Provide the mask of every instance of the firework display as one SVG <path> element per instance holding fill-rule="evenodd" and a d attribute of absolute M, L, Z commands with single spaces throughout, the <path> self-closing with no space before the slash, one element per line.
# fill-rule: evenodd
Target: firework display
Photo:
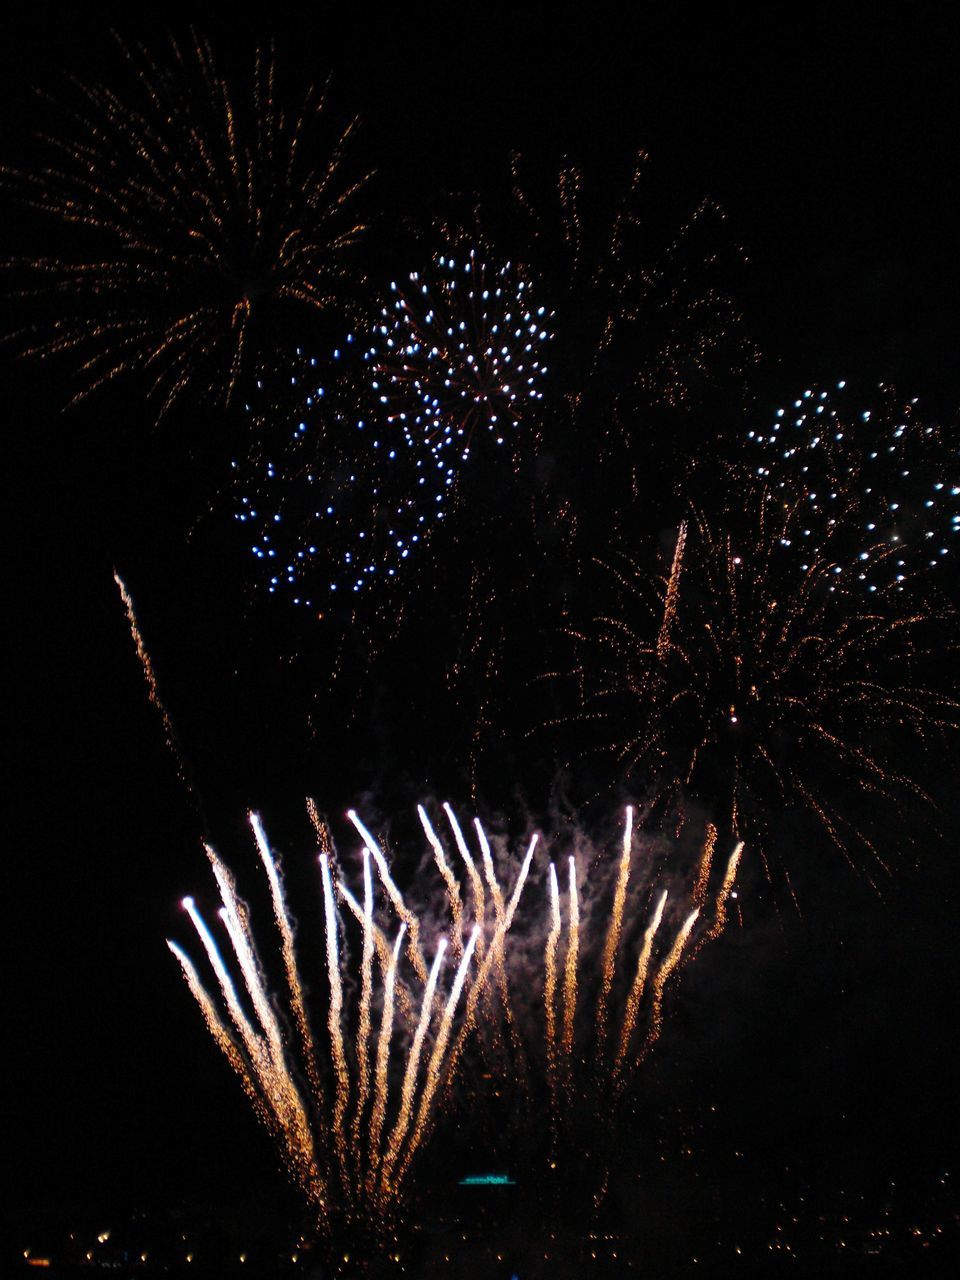
<path fill-rule="evenodd" d="M 544 1016 L 543 1054 L 552 1166 L 560 1156 L 565 1117 L 579 1116 L 586 1096 L 610 1116 L 661 1031 L 665 990 L 684 960 L 721 932 L 743 847 L 737 843 L 709 903 L 715 832 L 710 832 L 698 861 L 695 889 L 675 921 L 669 890 L 634 883 L 634 810 L 628 806 L 611 902 L 586 885 L 577 857 L 568 856 L 562 895 L 554 861 L 547 866 L 547 920 L 539 1012 L 529 1001 L 532 989 L 514 973 L 509 942 L 518 929 L 529 939 L 539 929 L 533 912 L 515 924 L 537 845 L 534 835 L 509 887 L 502 880 L 484 827 L 475 819 L 476 857 L 452 808 L 442 810 L 464 875 L 462 883 L 438 832 L 423 806 L 418 811 L 430 854 L 442 880 L 446 923 L 429 923 L 432 913 L 412 909 L 394 879 L 386 853 L 353 810 L 347 814 L 360 838 L 361 890 L 357 896 L 344 877 L 328 831 L 313 812 L 323 848 L 319 858 L 327 976 L 325 1036 L 312 1029 L 283 876 L 258 815 L 250 814 L 250 824 L 269 885 L 291 1015 L 282 1019 L 268 987 L 267 964 L 254 943 L 250 912 L 217 852 L 205 846 L 222 900 L 219 917 L 244 984 L 240 991 L 212 933 L 193 898 L 183 900 L 220 991 L 212 996 L 184 948 L 169 942 L 211 1035 L 237 1075 L 260 1120 L 271 1133 L 324 1231 L 337 1219 L 363 1226 L 372 1237 L 390 1232 L 415 1158 L 435 1126 L 437 1105 L 455 1083 L 459 1061 L 478 1036 L 494 1071 L 513 1071 L 523 1043 Z M 506 1054 L 497 1029 L 506 1024 L 515 1055 Z M 358 972 L 345 970 L 359 932 Z M 580 898 L 588 893 L 589 920 L 581 920 Z M 450 949 L 452 978 L 443 978 L 446 950 Z M 640 910 L 638 892 L 649 899 L 649 910 Z"/>
<path fill-rule="evenodd" d="M 726 241 L 723 209 L 706 199 L 676 228 L 655 234 L 647 152 L 639 150 L 613 202 L 593 189 L 582 166 L 567 160 L 545 179 L 518 153 L 511 160 L 511 193 L 522 262 L 551 264 L 564 289 L 562 303 L 565 326 L 559 345 L 562 355 L 565 394 L 573 409 L 602 409 L 601 429 L 612 437 L 634 429 L 629 416 L 641 408 L 684 408 L 697 401 L 704 387 L 756 362 L 758 351 L 746 335 L 743 319 L 729 291 L 728 266 L 743 255 Z"/>
<path fill-rule="evenodd" d="M 662 47 L 673 99 L 638 81 L 626 45 L 589 73 L 610 74 L 586 111 L 571 89 L 587 78 L 579 46 L 566 63 L 544 56 L 540 17 L 463 43 L 448 24 L 352 13 L 305 15 L 289 69 L 337 68 L 326 89 L 301 92 L 232 20 L 215 48 L 195 33 L 146 45 L 118 38 L 98 55 L 75 14 L 50 45 L 91 55 L 56 93 L 23 110 L 24 135 L 0 170 L 14 245 L 0 261 L 12 366 L 12 525 L 26 534 L 12 590 L 30 729 L 20 757 L 39 794 L 61 794 L 65 830 L 107 777 L 119 801 L 104 881 L 72 878 L 90 896 L 109 885 L 97 931 L 49 929 L 24 973 L 60 974 L 64 957 L 78 960 L 64 1028 L 33 993 L 20 1038 L 57 1063 L 64 1043 L 90 1037 L 84 1002 L 71 1000 L 120 937 L 124 1010 L 134 1000 L 147 1027 L 131 1061 L 159 1046 L 136 1201 L 229 1197 L 240 1180 L 251 1212 L 233 1234 L 218 1210 L 206 1214 L 234 1262 L 218 1268 L 181 1230 L 166 1256 L 138 1251 L 145 1273 L 577 1276 L 618 1272 L 721 1273 L 741 1257 L 740 1219 L 826 1226 L 811 1200 L 794 1216 L 781 1186 L 753 1194 L 773 1168 L 791 1193 L 803 1184 L 782 1137 L 814 1113 L 823 1127 L 820 1172 L 857 1107 L 864 1132 L 908 1050 L 863 1090 L 863 1060 L 894 1009 L 943 1026 L 944 921 L 957 875 L 933 844 L 958 824 L 951 753 L 960 727 L 960 438 L 948 373 L 925 380 L 940 339 L 918 351 L 932 311 L 924 277 L 872 256 L 894 243 L 884 232 L 909 201 L 871 198 L 864 177 L 903 147 L 746 169 L 737 140 L 747 114 L 717 111 L 705 132 L 681 100 L 710 106 L 690 35 Z M 331 826 L 309 799 L 306 851 L 250 808 L 235 863 L 213 848 L 223 818 L 257 805 L 269 816 L 317 781 L 357 805 Z M 839 337 L 818 319 L 858 282 L 904 304 L 884 335 L 871 313 Z M 131 922 L 175 900 L 186 851 L 200 842 L 212 873 L 166 933 L 141 937 Z M 81 1118 L 77 1151 L 110 1147 L 147 1090 L 124 1078 L 112 1115 Z M 76 1098 L 104 1094 L 102 1061 L 72 1081 L 35 1148 L 49 1150 Z M 664 135 L 695 149 L 664 157 L 659 173 L 628 133 L 653 110 Z M 253 1112 L 217 1145 L 208 1140 L 228 1073 Z M 857 190 L 864 216 L 804 220 L 818 189 Z M 723 185 L 757 246 L 755 267 L 694 169 Z M 815 1064 L 795 1052 L 803 1018 L 845 1020 Z M 836 61 L 806 60 L 800 101 L 822 104 Z M 369 128 L 331 108 L 329 84 L 356 94 Z M 883 914 L 906 871 L 913 915 Z M 760 86 L 776 102 L 787 65 L 778 52 Z M 45 1106 L 46 1062 L 24 1107 L 25 1125 Z M 802 383 L 808 368 L 851 367 L 850 379 Z M 86 1251 L 90 1266 L 126 1266 L 136 1255 Z M 279 1159 L 295 1191 L 262 1194 Z M 189 1051 L 209 1035 L 231 1071 Z M 866 988 L 880 971 L 894 975 L 883 1007 Z M 819 1079 L 836 1081 L 835 1108 L 817 1110 Z M 923 399 L 905 399 L 885 375 L 920 383 Z M 109 662 L 132 643 L 143 675 Z M 24 1239 L 23 1264 L 60 1266 Z M 743 194 L 770 190 L 758 214 L 745 215 Z M 57 926 L 90 917 L 59 900 Z M 92 398 L 54 431 L 54 410 Z M 17 1190 L 24 1203 L 38 1198 L 35 1172 Z M 752 329 L 767 320 L 762 362 Z"/>
<path fill-rule="evenodd" d="M 473 248 L 437 254 L 429 276 L 412 272 L 404 284 L 391 283 L 392 305 L 383 308 L 370 358 L 375 376 L 370 385 L 388 411 L 388 421 L 402 423 L 405 435 L 427 437 L 438 460 L 449 454 L 466 462 L 475 431 L 485 428 L 501 446 L 510 431 L 543 396 L 540 386 L 549 369 L 543 359 L 552 319 L 544 305 L 537 305 L 528 282 L 508 263 L 496 269 L 488 266 Z"/>
<path fill-rule="evenodd" d="M 178 944 L 169 942 L 212 1036 L 238 1076 L 258 1116 L 277 1142 L 292 1177 L 302 1189 L 324 1232 L 340 1219 L 375 1236 L 389 1232 L 410 1168 L 431 1127 L 436 1104 L 452 1078 L 493 968 L 502 976 L 504 948 L 527 879 L 536 844 L 532 839 L 507 896 L 498 879 L 483 829 L 476 823 L 486 886 L 497 906 L 492 921 L 487 919 L 482 879 L 452 810 L 445 808 L 474 891 L 470 923 L 464 922 L 459 889 L 440 842 L 424 810 L 419 813 L 448 896 L 452 922 L 447 934 L 428 941 L 393 877 L 385 853 L 353 810 L 348 815 L 362 842 L 362 892 L 359 901 L 342 877 L 335 880 L 335 853 L 321 824 L 323 851 L 319 855 L 328 990 L 325 1040 L 312 1031 L 295 945 L 295 927 L 286 900 L 282 875 L 258 815 L 250 814 L 250 823 L 268 880 L 280 942 L 290 1013 L 289 1027 L 279 1019 L 267 986 L 266 968 L 253 940 L 249 910 L 238 895 L 232 876 L 211 846 L 205 846 L 223 903 L 219 913 L 247 994 L 242 996 L 194 899 L 183 900 L 219 987 L 221 1006 L 205 987 L 192 960 Z M 343 973 L 349 920 L 359 928 L 361 944 L 357 1009 L 348 1010 L 350 983 Z M 456 962 L 449 984 L 441 976 L 448 946 Z M 394 942 L 387 937 L 386 904 L 398 919 Z M 375 903 L 374 870 L 386 902 Z M 379 990 L 374 979 L 374 957 L 381 973 Z M 397 1042 L 412 1034 L 404 1054 Z M 432 945 L 430 969 L 423 948 Z M 374 1030 L 374 1007 L 379 1009 L 379 1028 Z"/>
<path fill-rule="evenodd" d="M 75 84 L 72 98 L 53 105 L 75 135 L 43 135 L 49 159 L 33 172 L 7 171 L 5 177 L 31 209 L 65 224 L 73 234 L 64 256 L 12 259 L 4 264 L 21 310 L 38 304 L 54 314 L 16 335 L 27 354 L 72 356 L 80 381 L 77 398 L 131 369 L 144 374 L 162 413 L 186 391 L 228 402 L 243 372 L 251 367 L 275 311 L 291 308 L 305 316 L 328 309 L 344 291 L 349 250 L 364 228 L 351 213 L 353 197 L 365 180 L 345 177 L 343 156 L 355 123 L 328 140 L 323 96 L 311 91 L 293 112 L 279 101 L 274 55 L 257 54 L 251 84 L 240 92 L 221 74 L 209 45 L 199 40 L 185 49 L 172 41 L 165 59 L 154 59 L 144 48 L 121 48 L 136 86 L 128 99 L 113 89 Z"/>
<path fill-rule="evenodd" d="M 471 248 L 458 263 L 452 253 L 438 253 L 429 273 L 412 273 L 404 289 L 392 284 L 393 301 L 364 339 L 350 333 L 325 362 L 298 349 L 276 379 L 303 392 L 295 422 L 273 451 L 258 442 L 254 463 L 234 461 L 240 493 L 235 517 L 253 536 L 248 549 L 266 571 L 266 590 L 311 608 L 328 607 L 334 594 L 357 593 L 373 583 L 395 578 L 410 555 L 420 554 L 435 524 L 447 516 L 461 473 L 478 447 L 480 432 L 497 447 L 506 445 L 526 412 L 544 397 L 538 386 L 547 372 L 542 349 L 548 339 L 546 307 L 534 305 L 528 284 L 507 266 L 490 271 Z M 275 403 L 262 375 L 256 391 Z"/>
<path fill-rule="evenodd" d="M 331 356 L 330 379 L 320 379 L 318 359 L 296 351 L 296 373 L 285 373 L 285 382 L 304 390 L 302 406 L 284 440 L 258 442 L 253 459 L 234 462 L 236 497 L 234 517 L 243 530 L 243 550 L 257 562 L 267 594 L 281 595 L 296 605 L 324 611 L 339 599 L 396 577 L 409 557 L 421 554 L 435 524 L 446 516 L 454 472 L 435 459 L 427 442 L 384 420 L 377 404 L 371 402 L 369 415 L 358 410 L 350 374 L 367 373 L 366 357 L 353 334 Z"/>
<path fill-rule="evenodd" d="M 548 867 L 547 933 L 543 951 L 543 1036 L 551 1137 L 551 1168 L 564 1155 L 568 1160 L 580 1154 L 562 1150 L 587 1108 L 590 1125 L 610 1123 L 637 1070 L 662 1032 L 665 991 L 683 961 L 722 932 L 744 845 L 737 841 L 708 903 L 716 832 L 710 826 L 697 865 L 696 881 L 691 891 L 679 891 L 687 900 L 673 924 L 669 923 L 677 908 L 670 891 L 651 883 L 636 884 L 634 809 L 626 808 L 621 850 L 612 883 L 600 897 L 596 886 L 589 886 L 576 857 L 570 856 L 562 878 L 553 862 Z M 564 882 L 567 909 L 565 955 L 560 961 L 564 941 L 560 880 Z M 581 895 L 589 888 L 590 926 L 582 921 Z"/>
<path fill-rule="evenodd" d="M 827 538 L 842 574 L 874 594 L 894 583 L 900 591 L 908 590 L 916 577 L 945 567 L 957 550 L 960 533 L 960 449 L 939 426 L 923 420 L 916 398 L 903 405 L 889 387 L 876 387 L 866 403 L 842 380 L 832 387 L 810 386 L 788 407 L 778 409 L 769 429 L 747 432 L 747 454 L 752 468 L 775 492 L 786 493 L 799 486 L 804 492 L 806 514 L 796 521 L 794 547 L 802 559 L 816 554 L 816 544 Z"/>
<path fill-rule="evenodd" d="M 786 494 L 731 476 L 731 505 L 719 519 L 696 508 L 679 532 L 669 572 L 651 597 L 651 578 L 629 558 L 605 564 L 604 575 L 613 588 L 609 609 L 595 614 L 589 627 L 570 631 L 578 656 L 575 674 L 587 713 L 612 732 L 606 743 L 630 777 L 644 777 L 663 804 L 687 797 L 706 804 L 720 817 L 722 829 L 745 836 L 764 857 L 773 843 L 765 816 L 794 807 L 809 816 L 830 842 L 871 877 L 887 867 L 875 833 L 880 817 L 925 797 L 915 773 L 919 747 L 960 724 L 960 705 L 938 687 L 923 686 L 924 659 L 942 646 L 947 619 L 930 606 L 901 609 L 896 578 L 870 594 L 846 578 L 827 535 L 797 565 L 793 550 L 808 520 L 805 494 Z M 896 552 L 888 546 L 875 548 L 875 565 Z"/>

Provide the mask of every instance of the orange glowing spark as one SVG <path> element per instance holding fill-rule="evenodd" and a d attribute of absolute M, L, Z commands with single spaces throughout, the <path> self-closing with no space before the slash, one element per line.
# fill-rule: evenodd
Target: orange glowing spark
<path fill-rule="evenodd" d="M 562 1055 L 565 1083 L 568 1088 L 571 1083 L 571 1059 L 573 1047 L 577 994 L 577 969 L 579 953 L 579 903 L 577 889 L 576 859 L 571 855 L 568 862 L 568 911 L 569 915 L 567 953 L 565 962 Z"/>
<path fill-rule="evenodd" d="M 597 1002 L 596 1033 L 598 1062 L 603 1055 L 607 1031 L 607 1004 L 613 980 L 616 957 L 622 931 L 627 886 L 629 878 L 633 827 L 633 807 L 627 805 L 622 850 L 611 916 L 603 953 L 601 983 Z"/>
<path fill-rule="evenodd" d="M 557 1094 L 557 1036 L 555 1003 L 557 982 L 556 957 L 562 924 L 560 912 L 559 895 L 555 864 L 551 862 L 548 870 L 550 926 L 545 946 L 545 981 L 544 994 L 546 1029 L 548 1085 L 551 1103 L 551 1116 L 555 1122 L 558 1101 Z"/>

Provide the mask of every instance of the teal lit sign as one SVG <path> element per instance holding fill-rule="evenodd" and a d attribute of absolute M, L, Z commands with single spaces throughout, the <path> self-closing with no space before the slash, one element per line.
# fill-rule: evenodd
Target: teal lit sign
<path fill-rule="evenodd" d="M 486 1174 L 473 1174 L 460 1179 L 459 1185 L 464 1186 L 512 1186 L 517 1184 L 508 1174 L 488 1173 Z"/>

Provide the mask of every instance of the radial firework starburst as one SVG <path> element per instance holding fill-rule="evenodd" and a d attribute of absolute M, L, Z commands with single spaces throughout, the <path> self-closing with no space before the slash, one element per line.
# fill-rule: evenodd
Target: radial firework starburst
<path fill-rule="evenodd" d="M 893 814 L 910 815 L 925 796 L 915 769 L 923 749 L 960 725 L 960 711 L 943 658 L 951 644 L 944 631 L 949 618 L 921 602 L 904 600 L 895 581 L 866 595 L 844 571 L 844 562 L 833 556 L 833 531 L 806 551 L 801 565 L 794 552 L 807 520 L 805 494 L 776 492 L 734 474 L 728 507 L 719 517 L 695 508 L 679 533 L 670 570 L 657 593 L 640 566 L 623 556 L 601 569 L 613 590 L 608 605 L 571 633 L 577 652 L 576 677 L 587 719 L 605 728 L 605 742 L 630 777 L 650 783 L 664 805 L 698 803 L 717 816 L 722 831 L 744 836 L 765 858 L 772 848 L 770 823 L 790 811 L 807 816 L 832 845 L 869 875 L 886 866 L 880 833 Z M 893 553 L 887 544 L 870 549 L 878 568 Z"/>
<path fill-rule="evenodd" d="M 52 106 L 60 122 L 41 136 L 49 158 L 31 171 L 6 171 L 6 182 L 30 208 L 68 228 L 63 250 L 55 256 L 21 256 L 4 264 L 18 307 L 37 316 L 14 337 L 25 352 L 41 356 L 65 354 L 73 358 L 81 382 L 76 399 L 128 370 L 143 373 L 163 413 L 187 388 L 221 402 L 229 401 L 239 379 L 253 365 L 277 318 L 288 309 L 303 315 L 325 310 L 342 294 L 349 250 L 363 229 L 352 211 L 352 198 L 365 180 L 346 177 L 343 154 L 356 122 L 330 135 L 324 97 L 311 91 L 292 112 L 279 102 L 274 53 L 257 53 L 251 81 L 239 88 L 222 75 L 209 44 L 195 38 L 187 48 L 173 42 L 160 60 L 141 48 L 122 48 L 133 83 L 125 90 L 74 83 L 71 96 Z"/>
<path fill-rule="evenodd" d="M 410 558 L 422 563 L 424 547 L 437 524 L 447 518 L 467 469 L 475 466 L 488 447 L 509 468 L 520 425 L 534 431 L 544 375 L 543 348 L 550 337 L 545 306 L 534 306 L 529 285 L 507 266 L 490 271 L 472 249 L 459 262 L 449 253 L 438 253 L 430 272 L 411 274 L 407 290 L 391 286 L 396 297 L 370 329 L 350 335 L 324 360 L 297 352 L 270 374 L 264 373 L 252 395 L 272 405 L 282 399 L 264 379 L 281 383 L 286 400 L 299 397 L 299 408 L 282 436 L 258 431 L 252 457 L 235 465 L 239 494 L 236 518 L 252 536 L 247 546 L 265 568 L 267 592 L 287 594 L 295 603 L 322 610 L 373 585 L 397 578 Z"/>

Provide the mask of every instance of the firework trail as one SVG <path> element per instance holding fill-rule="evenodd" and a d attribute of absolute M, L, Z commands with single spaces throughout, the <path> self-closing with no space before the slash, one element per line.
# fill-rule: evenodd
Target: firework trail
<path fill-rule="evenodd" d="M 138 623 L 134 601 L 122 577 L 114 570 L 113 577 L 123 603 L 127 620 L 147 687 L 149 700 L 161 717 L 166 744 L 175 761 L 178 777 L 195 804 L 202 821 L 206 826 L 201 802 L 191 781 L 172 719 L 160 695 L 158 683 L 151 658 Z"/>
<path fill-rule="evenodd" d="M 569 871 L 568 906 L 569 916 L 567 950 L 564 975 L 564 1005 L 562 1051 L 563 1070 L 565 1085 L 569 1088 L 572 1082 L 571 1073 L 571 1061 L 573 1046 L 577 996 L 577 976 L 580 936 L 579 900 L 577 890 L 577 871 L 575 858 L 571 854 L 568 864 Z"/>
<path fill-rule="evenodd" d="M 743 851 L 744 845 L 741 840 L 736 846 L 729 859 L 720 891 L 718 895 L 714 923 L 707 935 L 710 939 L 717 937 L 722 931 L 726 923 L 727 906 L 732 892 Z"/>
<path fill-rule="evenodd" d="M 358 1096 L 351 1133 L 352 1145 L 359 1159 L 361 1151 L 360 1140 L 360 1130 L 369 1093 L 369 1045 L 371 1030 L 371 996 L 374 947 L 372 914 L 373 910 L 373 892 L 370 865 L 369 851 L 364 849 L 363 872 L 364 891 L 360 1007 L 357 1053 L 358 1063 Z"/>
<path fill-rule="evenodd" d="M 290 999 L 301 1041 L 308 1078 L 315 1097 L 323 1099 L 323 1089 L 318 1069 L 316 1049 L 308 1018 L 295 948 L 293 928 L 286 904 L 282 881 L 259 816 L 251 812 L 248 816 L 261 859 L 268 877 L 275 919 L 281 938 L 282 952 Z"/>
<path fill-rule="evenodd" d="M 433 1007 L 433 1001 L 447 940 L 441 939 L 438 945 L 436 955 L 425 987 L 421 1011 L 408 1060 L 402 1087 L 400 1108 L 395 1127 L 389 1138 L 381 1175 L 383 1188 L 388 1187 L 400 1150 L 409 1128 L 420 1059 Z"/>
<path fill-rule="evenodd" d="M 382 851 L 352 808 L 347 815 L 360 834 L 368 851 L 373 856 L 383 885 L 398 915 L 408 929 L 408 954 L 421 981 L 427 981 L 427 974 L 420 947 L 420 930 L 419 921 L 413 912 L 407 907 L 401 894 L 392 877 Z"/>
<path fill-rule="evenodd" d="M 342 1027 L 343 993 L 339 966 L 337 922 L 328 859 L 323 853 L 320 858 L 324 903 L 327 967 L 330 990 L 328 1025 L 336 1084 L 336 1097 L 333 1115 L 333 1135 L 343 1178 L 347 1177 L 347 1152 L 344 1131 L 344 1122 L 349 1100 L 349 1076 L 344 1051 Z"/>
<path fill-rule="evenodd" d="M 659 897 L 652 917 L 644 932 L 641 949 L 638 956 L 636 970 L 630 989 L 626 1004 L 613 1071 L 614 1080 L 619 1082 L 625 1057 L 636 1027 L 638 1014 L 645 987 L 654 939 L 662 919 L 668 896 L 667 891 L 663 890 Z"/>
<path fill-rule="evenodd" d="M 662 1029 L 662 1011 L 665 985 L 679 963 L 684 949 L 700 913 L 700 909 L 696 906 L 685 918 L 670 950 L 657 972 L 652 985 L 650 1024 L 647 1042 L 648 1047 L 658 1038 Z"/>
<path fill-rule="evenodd" d="M 462 954 L 462 903 L 459 885 L 447 860 L 443 847 L 436 834 L 422 805 L 418 805 L 417 810 L 426 835 L 434 854 L 435 860 L 444 882 L 453 923 L 452 940 L 454 955 L 459 959 Z"/>
<path fill-rule="evenodd" d="M 698 865 L 696 879 L 691 892 L 692 901 L 698 906 L 703 906 L 709 880 L 717 837 L 717 827 L 712 823 L 708 823 Z"/>
<path fill-rule="evenodd" d="M 368 1195 L 373 1196 L 375 1192 L 376 1171 L 380 1162 L 380 1146 L 387 1105 L 389 1050 L 393 1030 L 394 1010 L 394 996 L 398 961 L 406 925 L 401 924 L 386 973 L 380 1032 L 378 1039 L 375 1078 L 375 1095 L 369 1135 L 369 1170 L 366 1184 Z"/>
<path fill-rule="evenodd" d="M 687 525 L 685 521 L 681 523 L 675 545 L 670 574 L 667 583 L 662 618 L 658 634 L 656 648 L 656 658 L 661 665 L 666 662 L 670 651 L 670 635 L 676 616 L 680 584 L 683 566 L 687 531 Z"/>
<path fill-rule="evenodd" d="M 597 1055 L 603 1056 L 607 1031 L 607 1004 L 613 980 L 616 955 L 620 944 L 627 887 L 630 871 L 633 828 L 633 807 L 627 806 L 622 850 L 611 917 L 603 953 L 601 984 L 597 1002 L 596 1027 Z"/>
<path fill-rule="evenodd" d="M 558 1059 L 557 1054 L 556 995 L 557 981 L 556 958 L 562 923 L 560 911 L 559 894 L 555 864 L 551 862 L 548 870 L 550 926 L 544 953 L 545 971 L 544 997 L 548 1083 L 552 1122 L 555 1126 L 558 1102 L 557 1091 Z"/>
<path fill-rule="evenodd" d="M 450 806 L 445 803 L 444 811 L 454 836 L 457 847 L 467 871 L 474 899 L 474 916 L 476 924 L 482 927 L 485 919 L 486 907 L 484 884 L 467 845 L 458 821 Z M 479 956 L 483 956 L 483 942 L 479 946 Z"/>
<path fill-rule="evenodd" d="M 228 1061 L 240 1080 L 261 1121 L 269 1127 L 269 1115 L 262 1106 L 258 1093 L 251 1082 L 245 1061 L 228 1030 L 222 1021 L 213 1002 L 204 988 L 192 962 L 185 952 L 175 943 L 168 940 L 167 946 L 180 964 L 189 989 L 200 1007 L 209 1033 Z"/>
<path fill-rule="evenodd" d="M 480 996 L 486 994 L 488 980 L 498 949 L 512 926 L 519 902 L 528 877 L 538 837 L 533 835 L 520 868 L 505 912 L 494 931 L 491 943 L 479 965 L 477 978 L 467 996 L 464 1020 L 450 1056 L 446 1074 L 450 1078 L 461 1057 L 467 1038 L 475 1026 L 477 1006 Z M 479 938 L 481 927 L 478 921 L 474 935 Z"/>
<path fill-rule="evenodd" d="M 475 926 L 462 956 L 441 1021 L 434 1048 L 428 1065 L 425 1085 L 422 1093 L 412 1138 L 398 1173 L 398 1182 L 406 1175 L 415 1152 L 424 1140 L 434 1100 L 442 1082 L 442 1067 L 450 1039 L 453 1017 L 460 998 L 479 935 L 479 928 Z"/>

